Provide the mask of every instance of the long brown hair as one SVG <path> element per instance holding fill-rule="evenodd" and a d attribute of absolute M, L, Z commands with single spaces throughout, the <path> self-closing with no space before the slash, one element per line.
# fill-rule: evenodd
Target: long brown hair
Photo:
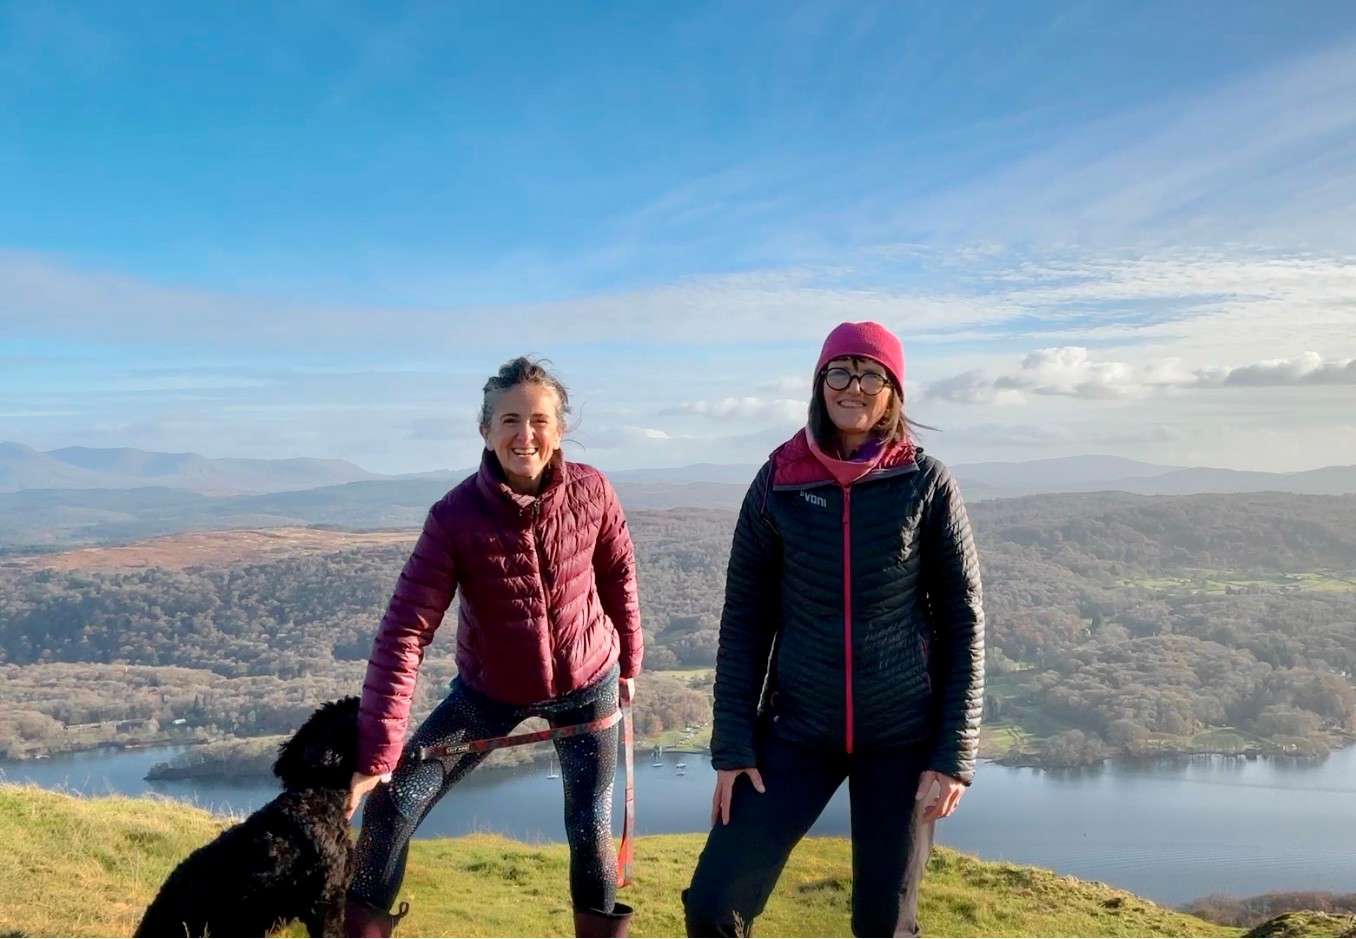
<path fill-rule="evenodd" d="M 895 382 L 894 378 L 886 373 L 890 396 L 890 400 L 882 417 L 871 430 L 872 437 L 889 445 L 914 439 L 912 427 L 928 427 L 913 421 L 905 413 L 902 391 Z M 823 395 L 827 369 L 823 369 L 815 376 L 812 395 L 809 405 L 807 426 L 819 447 L 830 454 L 838 451 L 839 431 L 828 414 Z M 854 367 L 873 359 L 859 357 L 850 357 Z"/>

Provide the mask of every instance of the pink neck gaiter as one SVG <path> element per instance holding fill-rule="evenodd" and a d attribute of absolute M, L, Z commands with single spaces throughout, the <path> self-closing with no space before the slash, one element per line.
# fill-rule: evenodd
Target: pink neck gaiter
<path fill-rule="evenodd" d="M 815 457 L 830 473 L 840 486 L 848 486 L 868 474 L 877 464 L 885 451 L 881 441 L 872 438 L 858 450 L 852 459 L 841 459 L 830 455 L 821 449 L 812 432 L 807 428 L 805 432 L 809 448 Z"/>

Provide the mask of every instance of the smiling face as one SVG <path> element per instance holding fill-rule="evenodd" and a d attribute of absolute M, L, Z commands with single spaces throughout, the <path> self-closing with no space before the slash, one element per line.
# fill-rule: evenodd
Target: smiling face
<path fill-rule="evenodd" d="M 539 489 L 544 471 L 560 445 L 563 431 L 560 418 L 560 400 L 554 389 L 547 385 L 525 382 L 513 386 L 500 393 L 494 403 L 488 423 L 480 428 L 487 447 L 495 453 L 510 485 L 515 491 L 535 494 Z"/>
<path fill-rule="evenodd" d="M 885 380 L 885 387 L 876 395 L 867 395 L 861 389 L 859 380 L 851 381 L 843 391 L 830 388 L 828 382 L 821 380 L 821 394 L 828 416 L 839 433 L 845 453 L 856 449 L 885 415 L 892 399 L 893 391 L 884 367 L 871 359 L 843 357 L 829 361 L 824 369 L 844 369 L 856 377 L 873 373 Z"/>

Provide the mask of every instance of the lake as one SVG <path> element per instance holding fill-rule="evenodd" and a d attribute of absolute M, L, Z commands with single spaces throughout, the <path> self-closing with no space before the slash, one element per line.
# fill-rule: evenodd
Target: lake
<path fill-rule="evenodd" d="M 1348 747 L 1318 764 L 1208 757 L 1149 764 L 1110 764 L 1094 770 L 1051 771 L 984 764 L 955 816 L 938 824 L 938 843 L 989 859 L 1004 859 L 1106 882 L 1173 906 L 1213 892 L 1248 895 L 1275 890 L 1356 891 L 1356 747 Z M 273 797 L 278 789 L 266 783 L 146 782 L 146 769 L 175 755 L 178 747 L 126 751 L 103 750 L 24 762 L 0 761 L 2 778 L 93 795 L 158 793 L 220 812 L 246 813 Z M 477 772 L 441 802 L 419 830 L 422 838 L 493 830 L 525 840 L 564 841 L 559 779 L 549 779 L 544 766 Z M 705 831 L 714 776 L 705 756 L 666 754 L 662 765 L 652 767 L 649 753 L 636 754 L 638 827 L 641 834 Z M 845 785 L 813 830 L 816 835 L 847 835 L 850 829 Z"/>

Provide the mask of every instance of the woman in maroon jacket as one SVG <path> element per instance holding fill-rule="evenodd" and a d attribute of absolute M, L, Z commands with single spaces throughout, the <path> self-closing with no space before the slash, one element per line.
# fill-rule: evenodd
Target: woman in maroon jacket
<path fill-rule="evenodd" d="M 389 935 L 398 918 L 389 913 L 403 877 L 410 836 L 433 805 L 484 758 L 484 752 L 419 760 L 417 749 L 505 735 L 528 716 L 545 717 L 552 726 L 583 724 L 611 715 L 618 707 L 618 681 L 631 682 L 641 667 L 642 653 L 633 550 L 625 519 L 610 483 L 596 468 L 564 461 L 560 446 L 569 402 L 565 387 L 540 364 L 520 357 L 507 363 L 485 385 L 479 428 L 486 444 L 480 468 L 432 507 L 382 620 L 370 659 L 360 708 L 358 768 L 351 787 L 350 816 L 366 793 L 374 791 L 364 813 L 346 919 L 347 936 Z M 625 936 L 631 910 L 616 901 L 616 859 L 610 820 L 618 732 L 615 724 L 604 730 L 555 741 L 564 783 L 566 829 L 571 853 L 570 882 L 577 936 Z M 456 676 L 448 696 L 403 745 L 416 676 L 425 649 L 456 592 L 460 594 Z"/>

